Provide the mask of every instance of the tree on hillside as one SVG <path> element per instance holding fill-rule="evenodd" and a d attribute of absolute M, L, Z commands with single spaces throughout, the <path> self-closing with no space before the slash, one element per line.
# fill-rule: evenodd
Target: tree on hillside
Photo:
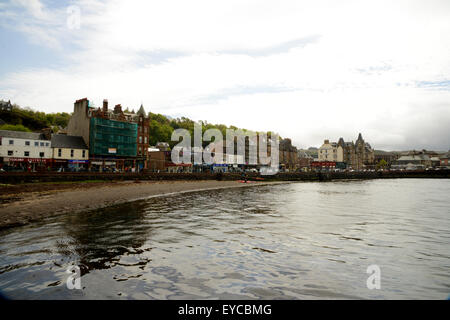
<path fill-rule="evenodd" d="M 9 124 L 5 124 L 0 126 L 0 130 L 18 131 L 29 132 L 31 132 L 31 130 L 20 124 L 15 125 Z"/>

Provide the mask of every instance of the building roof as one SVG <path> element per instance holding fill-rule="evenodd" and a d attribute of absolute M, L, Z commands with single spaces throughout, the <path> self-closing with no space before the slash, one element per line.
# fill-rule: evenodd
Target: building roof
<path fill-rule="evenodd" d="M 408 155 L 406 156 L 400 156 L 402 157 L 398 158 L 398 161 L 415 161 L 430 160 L 429 156 L 427 155 Z"/>
<path fill-rule="evenodd" d="M 40 140 L 47 140 L 44 134 L 43 133 L 29 132 L 18 131 L 4 130 L 0 130 L 0 136 L 2 137 L 17 138 L 21 139 Z"/>
<path fill-rule="evenodd" d="M 51 140 L 51 144 L 53 148 L 60 148 L 81 149 L 88 149 L 88 148 L 84 141 L 82 137 L 78 136 L 73 136 L 58 134 L 53 134 Z"/>
<path fill-rule="evenodd" d="M 146 114 L 142 104 L 141 104 L 140 108 L 137 112 L 138 115 L 143 115 L 141 116 L 146 117 Z"/>

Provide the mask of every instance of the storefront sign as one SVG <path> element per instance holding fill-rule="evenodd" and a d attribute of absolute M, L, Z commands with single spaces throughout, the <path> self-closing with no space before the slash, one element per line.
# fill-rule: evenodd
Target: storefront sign
<path fill-rule="evenodd" d="M 79 163 L 77 164 L 87 164 L 88 162 L 88 160 L 69 160 L 68 159 L 69 163 L 75 164 Z"/>
<path fill-rule="evenodd" d="M 41 162 L 46 163 L 52 159 L 34 158 L 18 158 L 12 157 L 7 160 L 10 162 L 22 162 L 35 163 L 39 163 Z"/>

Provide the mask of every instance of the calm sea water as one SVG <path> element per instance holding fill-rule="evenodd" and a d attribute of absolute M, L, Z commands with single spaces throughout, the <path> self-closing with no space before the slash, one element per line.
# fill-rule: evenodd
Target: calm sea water
<path fill-rule="evenodd" d="M 0 292 L 8 298 L 37 299 L 402 299 L 448 299 L 450 291 L 450 180 L 401 179 L 315 183 L 301 183 L 210 191 L 159 197 L 91 212 L 53 217 L 32 225 L 0 232 Z M 81 290 L 69 290 L 66 285 L 67 267 L 77 264 L 81 269 Z M 366 287 L 367 269 L 371 265 L 378 265 L 381 271 L 381 288 L 370 290 Z"/>

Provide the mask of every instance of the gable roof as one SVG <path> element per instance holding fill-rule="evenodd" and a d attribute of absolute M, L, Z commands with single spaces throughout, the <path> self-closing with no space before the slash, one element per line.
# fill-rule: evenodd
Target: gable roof
<path fill-rule="evenodd" d="M 47 140 L 44 134 L 43 133 L 29 132 L 18 131 L 4 130 L 0 130 L 0 136 L 2 137 L 17 138 L 21 139 L 40 140 Z"/>
<path fill-rule="evenodd" d="M 51 144 L 53 148 L 60 148 L 81 149 L 88 149 L 88 148 L 83 139 L 81 136 L 71 136 L 59 134 L 53 134 L 51 140 Z"/>

